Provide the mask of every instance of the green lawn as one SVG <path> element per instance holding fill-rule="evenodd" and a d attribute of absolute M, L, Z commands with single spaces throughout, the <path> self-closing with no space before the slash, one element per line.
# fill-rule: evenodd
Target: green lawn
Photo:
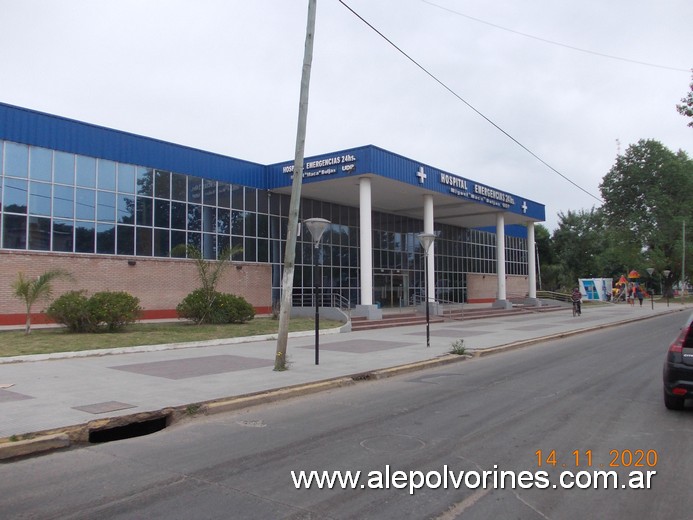
<path fill-rule="evenodd" d="M 0 357 L 111 348 L 197 341 L 271 334 L 277 334 L 279 321 L 271 318 L 256 318 L 245 324 L 213 325 L 195 325 L 187 322 L 155 323 L 140 323 L 129 326 L 123 332 L 109 333 L 73 334 L 61 328 L 33 329 L 28 336 L 21 330 L 0 332 Z M 314 319 L 294 318 L 289 321 L 289 331 L 315 330 Z M 338 328 L 342 323 L 332 320 L 320 319 L 320 329 Z"/>

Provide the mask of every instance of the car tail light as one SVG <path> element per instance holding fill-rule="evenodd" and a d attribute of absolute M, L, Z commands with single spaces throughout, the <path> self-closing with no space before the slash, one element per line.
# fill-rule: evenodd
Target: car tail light
<path fill-rule="evenodd" d="M 672 394 L 680 396 L 683 396 L 687 394 L 687 390 L 684 388 L 677 387 L 677 388 L 672 389 Z"/>
<path fill-rule="evenodd" d="M 669 350 L 670 353 L 682 353 L 684 343 L 689 331 L 688 327 L 685 327 L 681 332 L 675 341 L 670 345 Z"/>

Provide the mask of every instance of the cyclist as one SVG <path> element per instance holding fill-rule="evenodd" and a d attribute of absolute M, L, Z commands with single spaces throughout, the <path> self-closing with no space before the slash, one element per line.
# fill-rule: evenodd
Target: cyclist
<path fill-rule="evenodd" d="M 578 287 L 575 287 L 572 292 L 571 296 L 571 300 L 573 305 L 573 315 L 581 316 L 581 303 L 582 295 Z"/>

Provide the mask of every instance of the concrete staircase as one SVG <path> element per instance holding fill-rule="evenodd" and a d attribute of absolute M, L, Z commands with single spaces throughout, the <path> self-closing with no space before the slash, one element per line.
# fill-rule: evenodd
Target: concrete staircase
<path fill-rule="evenodd" d="M 426 324 L 426 318 L 425 314 L 413 312 L 408 312 L 388 314 L 384 314 L 381 320 L 369 320 L 364 317 L 351 317 L 352 331 L 359 331 L 404 326 Z M 430 315 L 430 323 L 441 323 L 446 320 L 439 316 Z"/>
<path fill-rule="evenodd" d="M 523 315 L 546 312 L 566 310 L 565 305 L 558 304 L 545 304 L 539 307 L 517 305 L 509 309 L 495 309 L 490 306 L 478 307 L 467 307 L 459 309 L 445 311 L 443 316 L 430 315 L 430 323 L 441 323 L 453 320 L 461 321 L 481 319 L 503 316 Z M 369 320 L 364 317 L 351 317 L 352 331 L 361 331 L 394 327 L 426 324 L 426 317 L 424 313 L 412 311 L 390 313 L 384 312 L 381 320 Z"/>

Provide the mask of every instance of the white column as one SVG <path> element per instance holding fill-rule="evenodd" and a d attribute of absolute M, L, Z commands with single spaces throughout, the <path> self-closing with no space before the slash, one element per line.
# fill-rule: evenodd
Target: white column
<path fill-rule="evenodd" d="M 371 182 L 369 177 L 362 177 L 359 181 L 360 232 L 360 265 L 361 305 L 366 306 L 373 305 L 373 286 L 372 247 L 372 220 L 371 197 Z"/>
<path fill-rule="evenodd" d="M 505 242 L 504 221 L 504 217 L 503 213 L 498 213 L 496 221 L 496 238 L 497 274 L 498 278 L 497 283 L 497 300 L 502 301 L 506 301 L 506 287 L 505 254 Z"/>
<path fill-rule="evenodd" d="M 431 244 L 427 258 L 428 272 L 428 277 L 426 281 L 426 285 L 429 289 L 429 301 L 435 301 L 435 241 Z M 434 213 L 433 196 L 430 194 L 424 194 L 424 233 L 434 234 Z"/>
<path fill-rule="evenodd" d="M 536 299 L 536 289 L 537 285 L 536 274 L 536 260 L 535 237 L 535 228 L 533 222 L 527 222 L 527 236 L 528 270 L 528 297 L 531 299 Z"/>

